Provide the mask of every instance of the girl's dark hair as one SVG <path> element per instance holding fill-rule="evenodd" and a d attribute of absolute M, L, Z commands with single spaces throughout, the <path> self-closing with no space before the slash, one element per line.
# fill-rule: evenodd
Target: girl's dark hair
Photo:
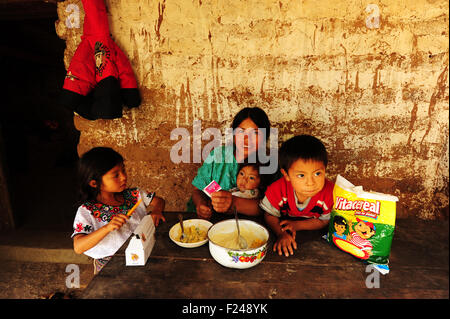
<path fill-rule="evenodd" d="M 102 182 L 102 176 L 119 164 L 123 163 L 123 157 L 118 153 L 112 149 L 107 147 L 95 147 L 83 154 L 79 160 L 78 165 L 78 178 L 80 202 L 81 204 L 89 200 L 95 200 L 100 191 L 100 187 L 94 188 L 89 185 L 90 180 L 96 181 L 96 184 L 100 186 Z"/>
<path fill-rule="evenodd" d="M 308 135 L 299 135 L 293 137 L 282 144 L 279 151 L 279 160 L 280 168 L 285 170 L 287 172 L 293 163 L 299 159 L 305 160 L 312 160 L 317 161 L 323 163 L 326 168 L 328 161 L 327 152 L 325 147 L 322 142 L 318 139 L 312 136 Z"/>
<path fill-rule="evenodd" d="M 249 118 L 256 124 L 258 128 L 262 128 L 265 129 L 266 141 L 269 139 L 270 131 L 270 122 L 268 117 L 264 110 L 258 107 L 246 107 L 239 111 L 235 116 L 232 123 L 233 132 L 245 119 Z"/>
<path fill-rule="evenodd" d="M 346 219 L 341 216 L 335 216 L 334 218 L 334 222 L 332 223 L 335 223 L 339 225 L 342 225 L 347 226 L 347 222 Z"/>

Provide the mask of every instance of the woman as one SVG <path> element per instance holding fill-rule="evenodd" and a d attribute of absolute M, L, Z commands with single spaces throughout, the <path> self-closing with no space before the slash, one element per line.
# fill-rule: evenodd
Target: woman
<path fill-rule="evenodd" d="M 265 153 L 265 146 L 269 138 L 270 130 L 270 122 L 266 113 L 261 109 L 257 107 L 247 107 L 238 112 L 234 118 L 232 123 L 233 135 L 233 145 L 225 145 L 212 150 L 208 157 L 203 164 L 198 170 L 197 174 L 192 183 L 194 187 L 192 194 L 192 201 L 198 216 L 205 219 L 209 219 L 212 215 L 213 210 L 219 213 L 226 213 L 231 212 L 234 206 L 238 212 L 247 215 L 254 216 L 259 215 L 260 212 L 258 204 L 260 199 L 254 199 L 240 198 L 232 195 L 229 191 L 236 186 L 236 178 L 238 173 L 239 163 L 247 162 L 258 161 L 258 151 L 261 147 Z M 221 186 L 221 190 L 211 194 L 211 199 L 202 191 L 213 179 Z M 261 135 L 262 131 L 257 129 L 265 129 L 265 142 Z"/>

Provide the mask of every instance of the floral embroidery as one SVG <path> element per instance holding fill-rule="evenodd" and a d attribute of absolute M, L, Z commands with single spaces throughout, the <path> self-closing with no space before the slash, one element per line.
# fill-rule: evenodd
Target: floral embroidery
<path fill-rule="evenodd" d="M 76 232 L 88 232 L 88 233 L 92 231 L 92 226 L 90 225 L 85 225 L 84 228 L 82 223 L 77 223 L 76 226 L 77 227 L 73 230 Z"/>
<path fill-rule="evenodd" d="M 82 223 L 78 223 L 77 225 L 76 223 L 76 227 L 75 231 L 77 232 L 81 232 L 83 229 Z"/>
<path fill-rule="evenodd" d="M 132 208 L 137 201 L 139 196 L 139 191 L 137 188 L 127 189 L 122 192 L 124 199 L 124 204 L 117 206 L 106 205 L 101 203 L 95 202 L 87 202 L 82 205 L 90 211 L 97 221 L 102 222 L 109 222 L 112 218 L 114 216 L 118 214 L 127 214 L 128 210 Z M 78 230 L 78 224 L 77 227 Z"/>

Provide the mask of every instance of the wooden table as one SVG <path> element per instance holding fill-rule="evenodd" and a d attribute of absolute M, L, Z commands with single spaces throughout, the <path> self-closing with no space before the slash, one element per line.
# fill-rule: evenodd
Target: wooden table
<path fill-rule="evenodd" d="M 387 275 L 379 274 L 359 260 L 331 246 L 321 237 L 326 231 L 305 231 L 297 233 L 298 250 L 288 258 L 272 252 L 274 237 L 271 233 L 266 257 L 258 266 L 244 270 L 230 269 L 220 265 L 210 256 L 208 244 L 193 249 L 181 248 L 171 241 L 168 235 L 169 230 L 177 221 L 177 213 L 165 213 L 167 220 L 158 227 L 156 233 L 156 243 L 145 266 L 125 266 L 125 249 L 128 243 L 124 245 L 100 273 L 90 283 L 84 292 L 82 298 L 123 298 L 210 299 L 242 299 L 339 298 L 362 298 L 366 299 L 381 298 L 393 299 L 414 298 L 449 298 L 448 255 L 448 222 L 431 222 L 414 219 L 402 219 L 397 221 L 391 252 L 390 263 L 391 272 Z M 193 214 L 184 213 L 185 219 L 194 218 Z M 263 224 L 262 219 L 253 219 Z M 215 218 L 212 222 L 217 222 L 221 218 Z"/>

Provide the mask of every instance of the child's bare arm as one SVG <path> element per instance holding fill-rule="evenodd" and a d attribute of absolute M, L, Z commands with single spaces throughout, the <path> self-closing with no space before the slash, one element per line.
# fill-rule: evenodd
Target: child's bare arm
<path fill-rule="evenodd" d="M 278 217 L 272 215 L 267 213 L 264 213 L 264 218 L 269 227 L 273 230 L 277 237 L 278 237 L 283 234 L 283 230 L 280 225 L 280 221 Z"/>
<path fill-rule="evenodd" d="M 158 226 L 160 221 L 161 220 L 165 221 L 165 216 L 164 218 L 163 213 L 165 206 L 165 201 L 163 198 L 155 196 L 149 206 L 149 208 L 151 211 L 150 216 L 151 214 L 155 226 Z"/>
<path fill-rule="evenodd" d="M 300 230 L 314 230 L 321 229 L 327 226 L 329 221 L 327 220 L 322 220 L 314 218 L 309 218 L 311 219 L 293 221 L 285 220 L 280 222 L 280 227 L 284 230 L 289 230 L 293 232 Z"/>
<path fill-rule="evenodd" d="M 287 257 L 294 254 L 294 249 L 297 249 L 297 245 L 295 241 L 296 232 L 289 233 L 282 229 L 280 222 L 278 217 L 265 213 L 264 217 L 266 222 L 269 226 L 275 233 L 277 236 L 277 240 L 274 244 L 273 251 L 276 251 L 280 255 L 284 254 Z"/>
<path fill-rule="evenodd" d="M 113 231 L 122 227 L 124 223 L 128 220 L 127 216 L 123 214 L 119 214 L 114 216 L 108 224 L 89 234 L 88 235 L 84 234 L 80 234 L 73 237 L 74 250 L 77 254 L 81 254 L 97 245 L 106 235 Z"/>

